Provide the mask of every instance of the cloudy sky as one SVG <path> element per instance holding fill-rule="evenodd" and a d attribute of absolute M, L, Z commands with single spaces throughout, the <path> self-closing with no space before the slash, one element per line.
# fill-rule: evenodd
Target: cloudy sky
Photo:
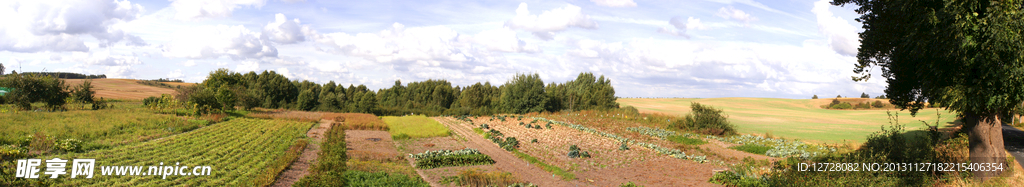
<path fill-rule="evenodd" d="M 827 1 L 787 0 L 783 1 L 727 0 L 682 1 L 670 0 L 614 0 L 516 1 L 494 0 L 469 1 L 309 0 L 191 0 L 119 1 L 95 0 L 61 1 L 0 1 L 0 61 L 9 71 L 51 71 L 104 74 L 112 78 L 154 79 L 171 78 L 200 83 L 212 69 L 225 68 L 240 72 L 272 70 L 296 80 L 308 80 L 320 83 L 364 84 L 373 89 L 389 87 L 397 80 L 405 82 L 444 78 L 458 85 L 467 85 L 477 82 L 503 83 L 517 73 L 539 73 L 545 82 L 563 82 L 574 78 L 579 72 L 591 72 L 611 79 L 619 97 L 752 97 L 809 98 L 813 93 L 826 98 L 837 95 L 856 96 L 863 91 L 873 96 L 883 93 L 885 83 L 874 69 L 875 78 L 867 82 L 852 82 L 860 26 L 854 7 L 831 7 Z"/>

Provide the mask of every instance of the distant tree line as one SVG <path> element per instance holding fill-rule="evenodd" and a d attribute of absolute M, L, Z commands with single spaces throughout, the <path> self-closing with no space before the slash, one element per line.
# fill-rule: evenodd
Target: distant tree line
<path fill-rule="evenodd" d="M 42 77 L 45 76 L 50 76 L 63 79 L 92 79 L 107 78 L 104 74 L 96 75 L 88 75 L 76 73 L 62 72 L 22 72 L 19 74 L 24 75 L 33 75 Z"/>
<path fill-rule="evenodd" d="M 183 102 L 191 102 L 202 107 L 213 109 L 231 109 L 237 106 L 247 109 L 256 107 L 293 109 L 309 111 L 324 111 L 370 113 L 381 115 L 423 114 L 428 115 L 486 115 L 498 113 L 521 113 L 552 111 L 602 109 L 619 108 L 609 79 L 602 76 L 596 77 L 591 73 L 580 73 L 576 79 L 562 83 L 550 83 L 545 85 L 538 74 L 518 74 L 503 85 L 493 85 L 489 82 L 479 83 L 464 87 L 454 86 L 446 80 L 429 80 L 404 84 L 397 80 L 392 87 L 373 91 L 362 85 L 345 87 L 332 81 L 322 85 L 307 81 L 293 81 L 273 71 L 251 72 L 243 74 L 222 69 L 213 72 L 200 84 L 179 89 L 174 97 Z"/>

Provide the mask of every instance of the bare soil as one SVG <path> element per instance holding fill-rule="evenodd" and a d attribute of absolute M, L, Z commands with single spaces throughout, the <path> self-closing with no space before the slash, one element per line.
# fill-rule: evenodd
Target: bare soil
<path fill-rule="evenodd" d="M 312 139 L 312 143 L 308 144 L 298 159 L 292 163 L 286 170 L 280 173 L 274 184 L 271 186 L 280 187 L 285 187 L 290 186 L 309 173 L 309 169 L 317 160 L 320 149 L 320 143 L 323 138 L 324 133 L 331 127 L 332 120 L 321 120 L 319 125 L 309 130 L 306 135 Z"/>
<path fill-rule="evenodd" d="M 385 161 L 391 161 L 403 159 L 395 147 L 394 142 L 387 131 L 354 130 L 346 130 L 346 144 L 348 148 L 346 152 L 350 159 Z"/>

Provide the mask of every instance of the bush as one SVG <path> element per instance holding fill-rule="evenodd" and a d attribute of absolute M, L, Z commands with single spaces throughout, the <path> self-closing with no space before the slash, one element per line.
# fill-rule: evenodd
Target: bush
<path fill-rule="evenodd" d="M 695 102 L 691 103 L 692 112 L 686 115 L 683 120 L 677 120 L 668 126 L 671 128 L 693 131 L 706 134 L 715 135 L 729 135 L 736 134 L 734 126 L 728 122 L 727 116 L 722 115 L 723 110 L 714 108 L 708 105 L 703 105 Z"/>
<path fill-rule="evenodd" d="M 143 100 L 143 104 L 146 106 L 150 106 L 152 104 L 156 104 L 160 102 L 161 98 L 153 96 L 151 96 L 144 99 Z"/>
<path fill-rule="evenodd" d="M 818 99 L 818 96 L 817 95 L 813 95 L 812 98 L 813 99 Z"/>
<path fill-rule="evenodd" d="M 880 101 L 876 101 L 872 103 L 872 107 L 876 108 L 880 108 L 884 107 L 884 104 Z"/>
<path fill-rule="evenodd" d="M 860 109 L 870 109 L 871 107 L 871 105 L 866 102 L 861 102 L 863 103 L 858 103 L 855 107 L 855 108 Z"/>
<path fill-rule="evenodd" d="M 846 102 L 843 102 L 843 103 L 832 105 L 828 108 L 833 109 L 852 109 L 853 107 L 850 103 Z"/>

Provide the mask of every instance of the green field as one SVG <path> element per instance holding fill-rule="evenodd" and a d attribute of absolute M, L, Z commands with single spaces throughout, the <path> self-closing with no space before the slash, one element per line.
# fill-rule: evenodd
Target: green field
<path fill-rule="evenodd" d="M 305 132 L 311 127 L 311 123 L 277 120 L 245 119 L 237 119 L 163 139 L 121 146 L 111 149 L 100 150 L 84 153 L 75 153 L 47 156 L 42 159 L 60 158 L 64 159 L 89 158 L 96 159 L 94 178 L 90 179 L 68 179 L 66 174 L 59 177 L 57 186 L 227 186 L 251 186 L 257 177 L 268 165 L 273 163 L 296 141 L 305 136 Z M 179 162 L 183 166 L 211 166 L 211 176 L 168 176 L 165 180 L 160 176 L 101 176 L 101 166 L 159 166 L 161 162 L 173 166 Z M 148 172 L 148 168 L 143 168 L 142 173 Z"/>
<path fill-rule="evenodd" d="M 450 130 L 445 126 L 430 118 L 420 115 L 416 116 L 404 116 L 400 117 L 388 116 L 382 118 L 388 124 L 390 134 L 397 139 L 412 138 L 437 137 L 450 135 Z"/>
<path fill-rule="evenodd" d="M 207 124 L 205 120 L 186 120 L 173 115 L 155 114 L 150 109 L 140 108 L 118 107 L 120 108 L 97 110 L 75 110 L 63 112 L 37 112 L 25 111 L 0 113 L 0 137 L 0 145 L 11 144 L 17 144 L 27 136 L 37 133 L 41 133 L 51 138 L 62 139 L 72 138 L 82 140 L 88 145 L 94 144 L 103 147 L 148 140 L 192 130 Z"/>
<path fill-rule="evenodd" d="M 685 98 L 647 99 L 621 98 L 617 101 L 623 106 L 634 106 L 642 112 L 653 112 L 674 115 L 684 115 L 690 112 L 690 102 L 696 102 L 724 110 L 724 114 L 728 115 L 731 123 L 735 125 L 740 133 L 764 134 L 769 133 L 776 136 L 792 139 L 797 139 L 814 142 L 835 143 L 846 141 L 863 142 L 868 135 L 879 130 L 882 125 L 889 125 L 889 120 L 885 109 L 857 110 L 835 110 L 821 109 L 820 105 L 826 104 L 833 99 L 788 99 L 766 98 L 709 98 L 705 99 Z M 908 130 L 925 129 L 922 120 L 934 125 L 936 118 L 936 112 L 934 108 L 920 110 L 916 117 L 911 116 L 909 111 L 899 111 L 899 121 Z M 942 127 L 952 126 L 957 114 L 940 109 Z M 846 101 L 857 101 L 866 99 L 852 99 L 840 99 Z M 894 112 L 899 110 L 893 109 L 888 109 Z"/>

